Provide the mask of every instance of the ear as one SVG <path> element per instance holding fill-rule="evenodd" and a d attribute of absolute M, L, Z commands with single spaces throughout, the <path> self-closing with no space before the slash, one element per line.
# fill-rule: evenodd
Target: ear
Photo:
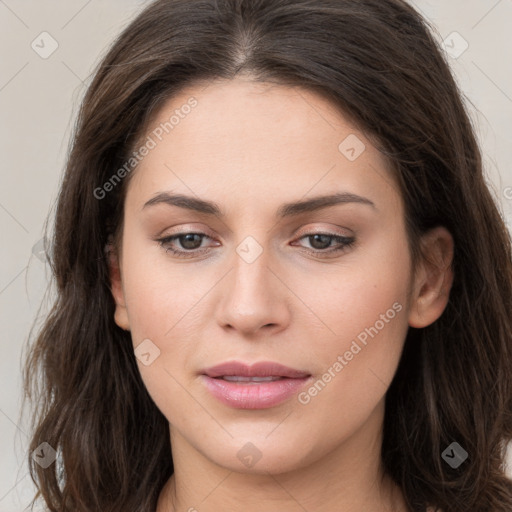
<path fill-rule="evenodd" d="M 423 255 L 422 261 L 418 263 L 419 267 L 414 278 L 409 317 L 409 323 L 411 327 L 421 328 L 430 325 L 440 317 L 448 302 L 453 280 L 453 273 L 452 266 L 454 246 L 453 239 L 450 233 L 446 228 L 440 226 L 430 230 L 422 236 L 421 243 Z"/>
<path fill-rule="evenodd" d="M 105 249 L 107 254 L 108 261 L 111 290 L 116 306 L 114 317 L 115 323 L 121 328 L 125 330 L 129 330 L 129 321 L 125 301 L 120 268 L 120 259 L 118 255 L 118 252 L 111 236 Z"/>

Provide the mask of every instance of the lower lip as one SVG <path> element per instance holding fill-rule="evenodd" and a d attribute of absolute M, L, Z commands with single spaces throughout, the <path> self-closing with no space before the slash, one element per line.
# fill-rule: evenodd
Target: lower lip
<path fill-rule="evenodd" d="M 298 378 L 287 378 L 274 381 L 249 383 L 245 382 L 238 383 L 201 375 L 207 388 L 216 398 L 226 405 L 236 408 L 243 409 L 260 409 L 269 408 L 278 405 L 298 392 L 312 377 Z"/>

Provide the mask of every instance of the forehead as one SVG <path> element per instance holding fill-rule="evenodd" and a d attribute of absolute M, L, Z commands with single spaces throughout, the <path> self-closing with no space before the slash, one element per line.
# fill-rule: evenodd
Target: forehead
<path fill-rule="evenodd" d="M 390 163 L 351 122 L 328 100 L 306 89 L 266 83 L 257 83 L 244 78 L 228 81 L 220 80 L 192 85 L 166 101 L 151 121 L 144 140 L 152 140 L 152 148 L 137 166 L 128 193 L 139 207 L 153 195 L 163 191 L 171 191 L 206 197 L 245 202 L 246 207 L 258 207 L 258 201 L 269 201 L 278 196 L 283 200 L 295 200 L 299 197 L 344 191 L 381 198 L 381 201 L 399 201 L 397 187 L 390 171 Z M 255 202 L 249 204 L 248 197 L 254 198 Z"/>

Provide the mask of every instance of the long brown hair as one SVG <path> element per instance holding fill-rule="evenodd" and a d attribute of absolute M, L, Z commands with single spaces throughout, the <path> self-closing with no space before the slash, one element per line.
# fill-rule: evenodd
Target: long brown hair
<path fill-rule="evenodd" d="M 392 162 L 405 203 L 407 234 L 414 263 L 420 256 L 419 236 L 430 228 L 443 224 L 454 236 L 454 280 L 448 304 L 440 319 L 423 329 L 409 328 L 400 364 L 386 397 L 382 459 L 386 471 L 401 488 L 411 511 L 424 512 L 428 504 L 445 512 L 510 512 L 512 508 L 512 483 L 503 472 L 506 443 L 512 438 L 512 270 L 511 239 L 498 208 L 485 183 L 481 153 L 460 92 L 429 24 L 404 0 L 158 0 L 147 7 L 122 33 L 99 65 L 80 109 L 58 202 L 49 255 L 58 297 L 27 355 L 24 377 L 26 397 L 34 404 L 33 431 L 28 457 L 32 479 L 49 510 L 61 512 L 153 512 L 162 487 L 173 471 L 168 422 L 148 395 L 137 367 L 130 335 L 116 326 L 105 249 L 110 235 L 119 235 L 127 184 L 133 173 L 126 170 L 121 183 L 99 192 L 129 160 L 150 118 L 167 99 L 187 85 L 215 79 L 231 79 L 243 72 L 256 80 L 315 90 L 341 109 Z M 56 462 L 45 469 L 33 460 L 30 453 L 45 441 L 58 452 Z M 455 442 L 469 454 L 456 469 L 443 460 L 442 453 Z"/>

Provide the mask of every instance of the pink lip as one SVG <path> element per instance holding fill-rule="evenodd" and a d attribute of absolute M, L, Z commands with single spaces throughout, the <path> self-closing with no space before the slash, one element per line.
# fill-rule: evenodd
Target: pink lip
<path fill-rule="evenodd" d="M 260 409 L 272 407 L 277 405 L 298 392 L 312 377 L 309 373 L 297 370 L 272 362 L 262 362 L 256 363 L 251 366 L 235 361 L 230 361 L 205 370 L 202 377 L 206 387 L 216 398 L 226 405 L 242 409 Z M 260 377 L 285 377 L 279 380 L 263 382 L 233 382 L 222 380 L 221 376 Z"/>
<path fill-rule="evenodd" d="M 236 361 L 229 361 L 204 370 L 202 373 L 210 377 L 232 376 L 255 377 L 263 377 L 276 376 L 292 378 L 302 378 L 310 375 L 309 373 L 284 366 L 278 363 L 264 361 L 255 363 L 251 365 Z"/>

